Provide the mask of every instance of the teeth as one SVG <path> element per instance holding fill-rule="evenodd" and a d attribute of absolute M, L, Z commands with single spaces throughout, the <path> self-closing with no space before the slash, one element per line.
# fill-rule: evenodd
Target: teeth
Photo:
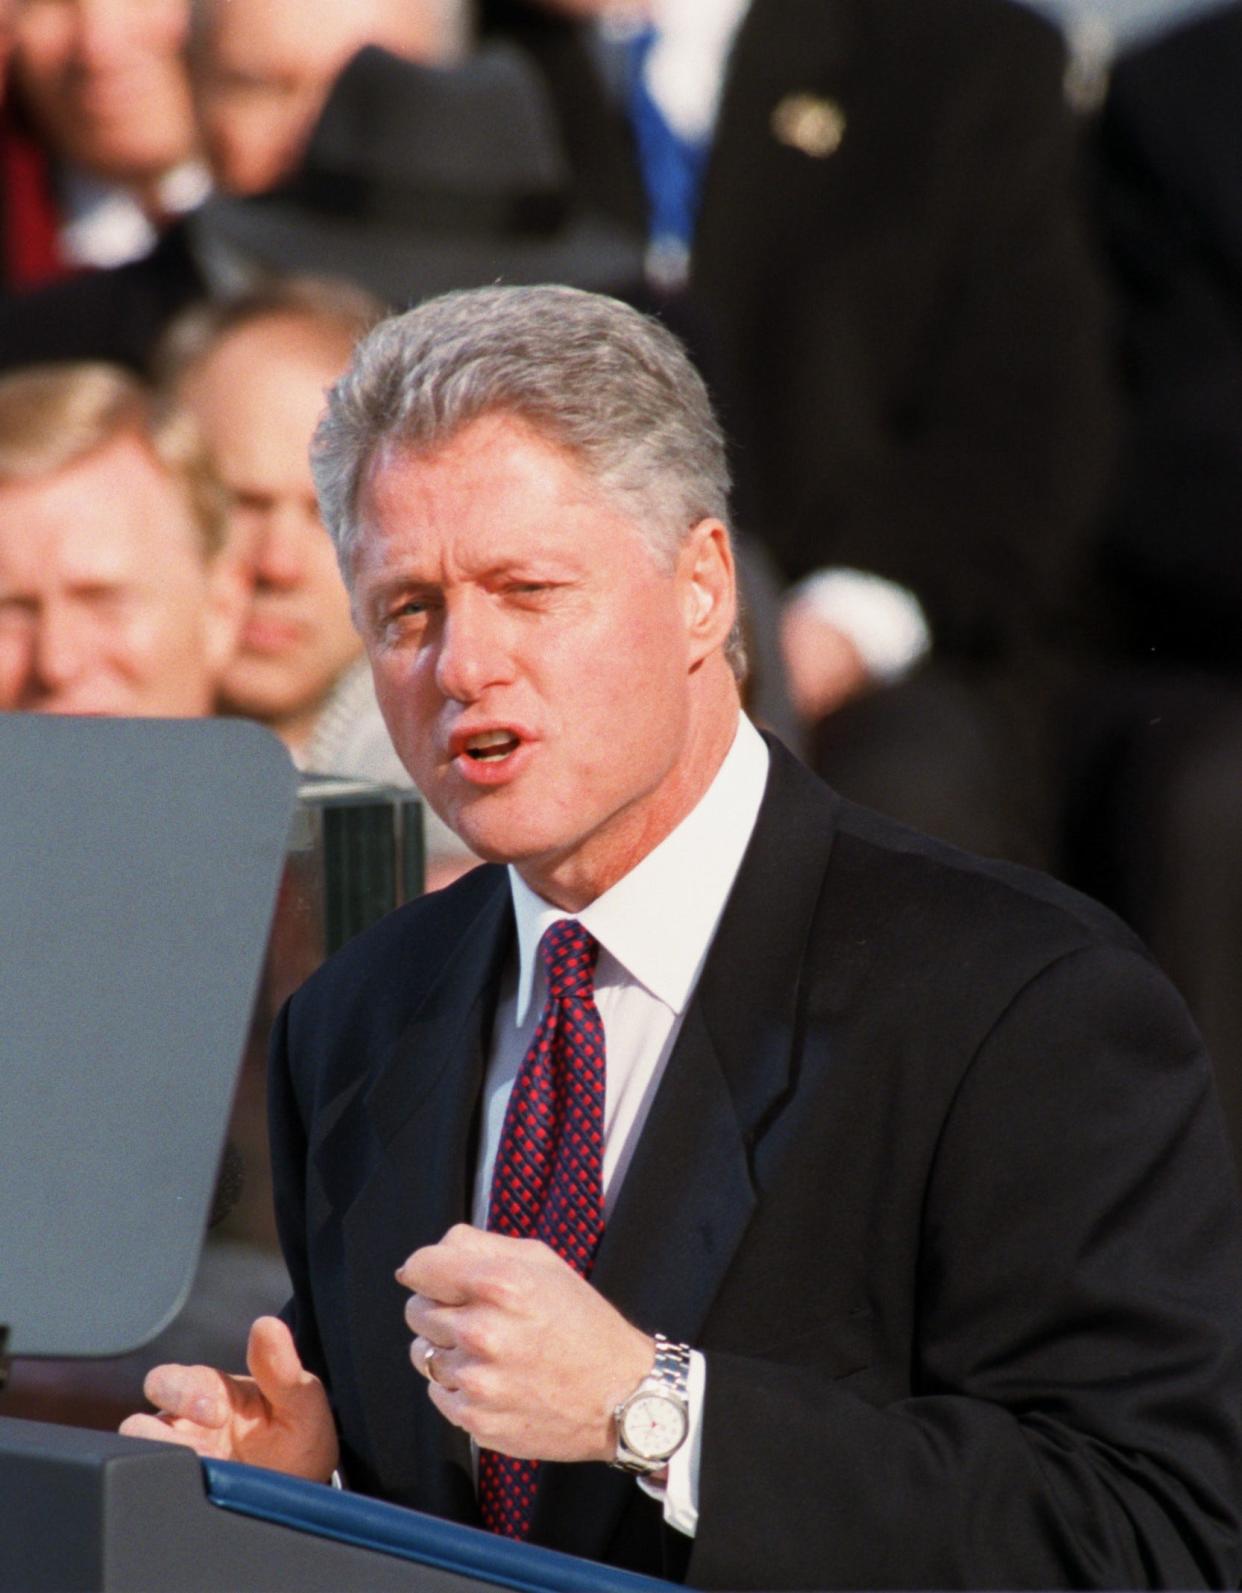
<path fill-rule="evenodd" d="M 467 740 L 466 749 L 471 757 L 479 761 L 498 761 L 514 750 L 518 744 L 518 739 L 513 733 L 503 730 L 497 730 L 472 736 Z"/>

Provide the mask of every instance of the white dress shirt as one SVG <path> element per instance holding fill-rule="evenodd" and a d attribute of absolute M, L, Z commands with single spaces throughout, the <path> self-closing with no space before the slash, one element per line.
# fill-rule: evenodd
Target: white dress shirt
<path fill-rule="evenodd" d="M 594 986 L 606 1047 L 605 1145 L 603 1175 L 606 1217 L 612 1210 L 752 832 L 765 787 L 769 761 L 766 747 L 751 723 L 742 716 L 733 744 L 709 788 L 689 815 L 623 878 L 575 917 L 600 943 Z M 511 866 L 510 880 L 517 926 L 518 960 L 508 971 L 500 997 L 483 1091 L 481 1145 L 473 1199 L 473 1223 L 485 1227 L 494 1161 L 511 1088 L 546 1001 L 546 974 L 536 952 L 544 931 L 566 914 L 534 893 Z M 666 1488 L 640 1483 L 663 1499 L 666 1522 L 691 1536 L 697 1526 L 699 1457 L 705 1365 L 697 1352 L 690 1363 L 690 1434 L 670 1463 Z"/>

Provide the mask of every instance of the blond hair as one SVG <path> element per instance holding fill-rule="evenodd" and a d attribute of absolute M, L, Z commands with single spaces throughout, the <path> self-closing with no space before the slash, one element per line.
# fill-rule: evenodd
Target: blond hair
<path fill-rule="evenodd" d="M 227 497 L 213 469 L 195 422 L 183 409 L 156 397 L 148 386 L 124 369 L 100 362 L 34 365 L 0 377 L 0 486 L 55 474 L 124 437 L 137 440 L 182 491 L 197 531 L 203 558 L 208 561 L 222 549 L 226 535 Z"/>

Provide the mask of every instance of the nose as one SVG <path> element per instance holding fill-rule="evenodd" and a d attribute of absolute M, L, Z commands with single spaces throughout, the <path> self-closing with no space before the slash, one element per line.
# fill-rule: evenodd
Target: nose
<path fill-rule="evenodd" d="M 467 590 L 447 600 L 440 617 L 435 659 L 435 680 L 440 691 L 446 698 L 463 704 L 477 702 L 490 687 L 512 681 L 514 665 L 507 627 L 490 595 L 476 590 Z"/>
<path fill-rule="evenodd" d="M 310 538 L 323 538 L 328 535 L 319 522 L 293 503 L 283 502 L 269 508 L 256 528 L 251 557 L 257 584 L 288 590 L 297 587 L 305 578 Z"/>
<path fill-rule="evenodd" d="M 74 683 L 83 672 L 89 653 L 89 642 L 84 625 L 67 609 L 48 606 L 41 611 L 34 629 L 28 694 L 36 697 L 61 691 Z"/>

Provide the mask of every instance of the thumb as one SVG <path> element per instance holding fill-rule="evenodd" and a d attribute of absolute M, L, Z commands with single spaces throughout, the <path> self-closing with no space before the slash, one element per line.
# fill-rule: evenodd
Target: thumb
<path fill-rule="evenodd" d="M 265 1315 L 255 1320 L 250 1331 L 247 1349 L 248 1368 L 260 1392 L 274 1409 L 294 1403 L 309 1387 L 318 1387 L 318 1380 L 303 1367 L 290 1330 L 282 1319 Z"/>

